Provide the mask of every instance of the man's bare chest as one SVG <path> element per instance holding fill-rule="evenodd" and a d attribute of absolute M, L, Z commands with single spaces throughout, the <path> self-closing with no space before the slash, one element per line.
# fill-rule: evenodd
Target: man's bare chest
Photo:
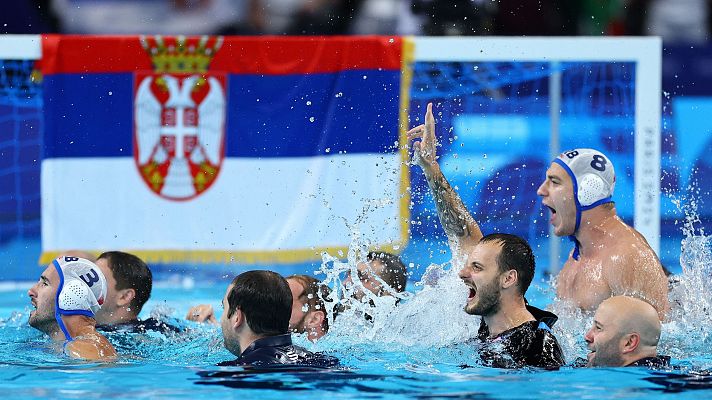
<path fill-rule="evenodd" d="M 611 295 L 611 290 L 602 268 L 601 263 L 581 262 L 573 262 L 569 259 L 560 273 L 557 280 L 557 293 L 560 299 L 571 301 L 579 307 L 585 310 L 594 310 L 600 303 Z"/>

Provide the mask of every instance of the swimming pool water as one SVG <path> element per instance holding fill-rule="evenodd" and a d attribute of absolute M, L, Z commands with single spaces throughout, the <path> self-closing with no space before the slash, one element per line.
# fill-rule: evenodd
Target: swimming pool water
<path fill-rule="evenodd" d="M 58 347 L 26 324 L 30 308 L 25 285 L 5 285 L 0 294 L 0 392 L 3 398 L 142 398 L 253 398 L 270 399 L 332 398 L 336 399 L 369 398 L 456 398 L 460 399 L 501 398 L 505 399 L 536 398 L 689 398 L 712 397 L 712 377 L 688 374 L 712 366 L 708 339 L 702 340 L 691 351 L 680 326 L 675 326 L 660 348 L 674 355 L 673 363 L 682 370 L 659 372 L 638 368 L 608 368 L 592 369 L 565 367 L 558 371 L 502 370 L 478 366 L 476 350 L 465 343 L 437 344 L 440 339 L 432 335 L 463 316 L 445 314 L 428 322 L 412 315 L 413 330 L 396 332 L 399 337 L 391 337 L 383 330 L 364 335 L 331 333 L 315 345 L 297 336 L 294 341 L 310 349 L 329 352 L 342 360 L 345 369 L 337 371 L 308 372 L 284 370 L 259 373 L 215 366 L 217 362 L 234 359 L 233 355 L 223 348 L 219 328 L 183 322 L 182 318 L 190 306 L 199 303 L 211 303 L 220 311 L 220 300 L 228 283 L 222 281 L 194 286 L 176 281 L 158 283 L 141 316 L 158 315 L 189 325 L 188 332 L 169 336 L 153 333 L 128 337 L 120 334 L 109 335 L 122 356 L 118 362 L 105 364 L 69 360 L 58 353 Z M 563 328 L 558 333 L 568 361 L 584 353 L 583 340 L 575 337 L 584 333 L 584 326 L 576 333 L 566 331 L 568 325 L 577 326 L 574 320 L 561 319 Z M 531 303 L 542 306 L 550 301 L 550 293 L 544 284 L 529 290 Z"/>

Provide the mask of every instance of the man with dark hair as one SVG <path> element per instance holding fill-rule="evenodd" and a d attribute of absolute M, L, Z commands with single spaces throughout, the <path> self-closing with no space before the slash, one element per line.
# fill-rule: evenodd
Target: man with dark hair
<path fill-rule="evenodd" d="M 312 341 L 318 340 L 328 332 L 329 326 L 328 316 L 324 300 L 329 299 L 330 289 L 315 278 L 307 275 L 293 275 L 286 278 L 292 295 L 291 315 L 289 322 L 289 331 L 294 333 L 307 334 L 308 339 Z M 190 308 L 185 319 L 195 322 L 217 324 L 214 308 L 208 304 L 200 304 Z"/>
<path fill-rule="evenodd" d="M 293 345 L 289 331 L 289 323 L 292 310 L 292 295 L 288 282 L 278 274 L 270 271 L 248 271 L 237 276 L 228 287 L 222 302 L 224 310 L 221 319 L 221 324 L 225 347 L 239 358 L 233 361 L 223 362 L 217 365 L 223 366 L 240 365 L 263 366 L 286 365 L 324 368 L 338 366 L 338 359 L 318 353 L 312 353 L 298 346 Z"/>
<path fill-rule="evenodd" d="M 293 298 L 291 315 L 289 323 L 289 328 L 291 332 L 303 334 L 306 333 L 309 340 L 315 341 L 322 337 L 328 332 L 329 326 L 328 316 L 324 300 L 329 300 L 330 293 L 330 289 L 315 278 L 307 275 L 290 275 L 286 280 L 290 288 Z"/>
<path fill-rule="evenodd" d="M 392 296 L 395 294 L 404 292 L 406 288 L 406 266 L 397 255 L 381 251 L 370 251 L 366 258 L 367 262 L 358 263 L 356 267 L 359 281 L 362 286 L 377 296 Z M 366 295 L 359 286 L 354 287 L 353 297 L 360 301 Z M 345 279 L 344 284 L 354 286 L 354 278 L 350 275 Z"/>
<path fill-rule="evenodd" d="M 124 331 L 140 333 L 147 331 L 158 331 L 163 333 L 176 332 L 180 329 L 152 318 L 139 321 L 138 316 L 144 305 L 150 297 L 152 289 L 152 274 L 146 263 L 136 256 L 128 253 L 117 251 L 109 251 L 101 254 L 96 260 L 96 264 L 102 271 L 107 278 L 108 293 L 105 303 L 96 315 L 98 329 L 109 332 L 114 331 Z"/>
<path fill-rule="evenodd" d="M 467 302 L 464 308 L 468 314 L 483 316 L 476 340 L 480 346 L 480 355 L 483 362 L 489 366 L 501 368 L 516 368 L 529 366 L 553 369 L 562 366 L 564 362 L 561 349 L 550 328 L 557 319 L 554 314 L 538 309 L 527 304 L 524 296 L 534 276 L 535 262 L 531 248 L 524 240 L 514 235 L 498 233 L 484 236 L 474 248 L 459 275 L 469 290 Z"/>

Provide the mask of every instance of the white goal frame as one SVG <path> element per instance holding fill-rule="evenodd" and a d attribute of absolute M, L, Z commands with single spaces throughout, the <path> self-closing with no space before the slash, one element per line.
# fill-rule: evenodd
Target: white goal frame
<path fill-rule="evenodd" d="M 537 62 L 547 61 L 551 63 L 583 61 L 594 62 L 635 62 L 635 95 L 634 226 L 646 239 L 654 251 L 659 255 L 660 239 L 660 200 L 661 144 L 662 40 L 658 37 L 632 37 L 624 38 L 602 37 L 559 37 L 555 38 L 531 37 L 441 38 L 437 37 L 415 37 L 415 61 L 432 62 L 520 61 Z M 551 272 L 556 272 L 560 265 L 558 248 L 560 240 L 552 235 L 549 268 Z M 557 118 L 552 118 L 551 159 L 559 154 Z M 556 107 L 551 114 L 558 114 Z"/>

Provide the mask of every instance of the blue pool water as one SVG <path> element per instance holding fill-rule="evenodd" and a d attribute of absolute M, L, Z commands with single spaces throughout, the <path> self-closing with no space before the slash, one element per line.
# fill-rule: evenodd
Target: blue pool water
<path fill-rule="evenodd" d="M 28 283 L 4 283 L 0 290 L 0 390 L 3 398 L 151 398 L 276 398 L 392 399 L 407 398 L 504 398 L 691 398 L 712 397 L 712 377 L 696 374 L 712 367 L 709 303 L 709 279 L 704 280 L 705 269 L 689 271 L 682 275 L 683 282 L 671 297 L 678 296 L 678 313 L 664 326 L 660 352 L 672 356 L 675 368 L 670 371 L 652 371 L 641 368 L 607 368 L 593 369 L 565 367 L 558 371 L 502 370 L 478 366 L 476 350 L 464 342 L 475 333 L 479 320 L 462 312 L 463 297 L 454 274 L 446 269 L 438 269 L 440 280 L 431 284 L 409 283 L 410 295 L 402 305 L 387 311 L 388 319 L 376 314 L 374 326 L 354 324 L 352 320 L 335 321 L 331 333 L 315 345 L 297 336 L 297 343 L 310 349 L 327 352 L 341 358 L 343 370 L 325 372 L 275 371 L 264 373 L 216 367 L 217 362 L 236 358 L 223 348 L 219 327 L 185 323 L 182 319 L 190 306 L 199 303 L 210 303 L 220 311 L 220 300 L 231 277 L 210 282 L 196 282 L 186 278 L 163 281 L 155 284 L 152 298 L 145 306 L 142 316 L 157 316 L 189 327 L 186 332 L 168 337 L 157 333 L 129 336 L 114 334 L 109 337 L 122 355 L 118 362 L 106 364 L 67 360 L 44 335 L 26 326 L 30 305 L 26 292 Z M 590 322 L 590 317 L 578 314 L 555 302 L 548 284 L 540 281 L 529 289 L 528 298 L 534 305 L 554 307 L 561 317 L 554 331 L 561 343 L 568 362 L 586 354 L 582 336 Z M 697 251 L 703 251 L 710 243 L 702 243 Z"/>

